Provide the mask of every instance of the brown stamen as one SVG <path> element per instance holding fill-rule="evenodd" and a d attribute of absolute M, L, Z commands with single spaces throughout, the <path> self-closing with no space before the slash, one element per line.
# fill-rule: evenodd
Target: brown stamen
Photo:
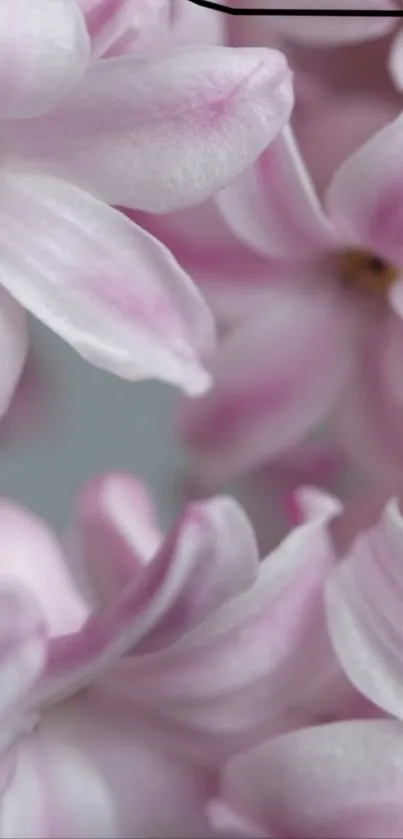
<path fill-rule="evenodd" d="M 339 256 L 338 272 L 343 285 L 349 290 L 371 295 L 385 295 L 390 286 L 394 283 L 398 276 L 398 271 L 395 266 L 372 252 L 358 249 L 351 249 L 343 251 Z"/>

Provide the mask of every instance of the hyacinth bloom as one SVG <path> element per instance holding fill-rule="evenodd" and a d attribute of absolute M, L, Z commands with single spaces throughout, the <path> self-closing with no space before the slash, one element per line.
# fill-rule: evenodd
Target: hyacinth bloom
<path fill-rule="evenodd" d="M 333 570 L 326 583 L 326 607 L 329 632 L 338 658 L 352 683 L 385 714 L 396 718 L 348 721 L 304 729 L 275 738 L 231 760 L 223 774 L 221 795 L 210 807 L 211 820 L 221 835 L 309 839 L 320 835 L 329 839 L 381 839 L 385 836 L 399 838 L 403 831 L 403 807 L 401 797 L 403 757 L 403 651 L 401 624 L 402 602 L 401 558 L 403 546 L 403 519 L 396 500 L 385 506 L 383 514 L 354 541 L 343 561 Z"/>
<path fill-rule="evenodd" d="M 78 507 L 80 578 L 68 570 L 59 543 L 43 523 L 6 499 L 0 503 L 0 528 L 3 548 L 0 586 L 1 620 L 0 835 L 7 837 L 70 837 L 206 835 L 205 805 L 219 762 L 271 732 L 292 728 L 338 709 L 348 683 L 332 656 L 328 638 L 324 633 L 323 587 L 335 561 L 326 532 L 326 522 L 339 510 L 334 502 L 310 497 L 310 517 L 260 567 L 253 532 L 240 506 L 224 496 L 188 506 L 165 540 L 158 529 L 152 505 L 141 484 L 126 475 L 106 475 L 85 487 Z M 300 668 L 302 648 L 310 657 Z"/>
<path fill-rule="evenodd" d="M 253 252 L 266 256 L 266 267 L 251 298 L 245 279 L 227 283 L 238 300 L 238 319 L 223 339 L 213 366 L 214 385 L 207 396 L 185 407 L 181 427 L 192 447 L 198 471 L 216 478 L 252 466 L 288 451 L 327 417 L 331 419 L 349 452 L 373 473 L 388 482 L 400 484 L 403 459 L 401 367 L 403 298 L 401 229 L 402 197 L 399 158 L 403 132 L 403 118 L 399 116 L 343 162 L 333 177 L 321 205 L 289 129 L 245 174 L 218 195 L 217 202 L 230 228 Z"/>
<path fill-rule="evenodd" d="M 91 55 L 91 42 L 83 14 L 74 0 L 19 0 L 17 17 L 14 0 L 5 0 L 1 7 L 0 115 L 1 119 L 0 282 L 6 292 L 75 347 L 88 360 L 126 378 L 160 377 L 196 394 L 206 388 L 209 380 L 203 364 L 214 346 L 212 319 L 196 288 L 166 249 L 110 205 L 121 205 L 159 212 L 198 202 L 232 179 L 264 149 L 287 119 L 292 105 L 290 74 L 283 56 L 275 51 L 205 47 L 177 50 L 150 57 L 130 56 L 96 61 Z M 6 297 L 2 310 L 11 324 L 4 330 L 4 404 L 8 399 L 25 354 L 23 323 L 18 305 Z M 101 52 L 122 29 L 110 31 L 127 4 L 102 4 L 97 28 L 87 8 L 92 44 Z"/>

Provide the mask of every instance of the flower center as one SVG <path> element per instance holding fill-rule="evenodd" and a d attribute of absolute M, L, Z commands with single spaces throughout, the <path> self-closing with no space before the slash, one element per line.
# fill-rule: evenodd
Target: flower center
<path fill-rule="evenodd" d="M 399 272 L 395 266 L 372 252 L 358 249 L 347 249 L 338 256 L 338 273 L 342 283 L 346 289 L 368 295 L 385 296 L 389 288 L 396 280 Z"/>

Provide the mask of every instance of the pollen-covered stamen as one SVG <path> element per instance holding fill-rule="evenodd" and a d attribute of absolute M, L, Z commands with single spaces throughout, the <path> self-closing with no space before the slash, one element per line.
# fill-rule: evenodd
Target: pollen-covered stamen
<path fill-rule="evenodd" d="M 390 287 L 396 280 L 399 273 L 397 267 L 370 251 L 355 249 L 348 249 L 338 255 L 338 273 L 343 284 L 349 290 L 370 295 L 385 295 Z"/>

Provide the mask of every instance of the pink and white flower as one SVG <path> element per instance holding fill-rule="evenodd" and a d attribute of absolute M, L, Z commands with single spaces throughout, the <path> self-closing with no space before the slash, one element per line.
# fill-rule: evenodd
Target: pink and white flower
<path fill-rule="evenodd" d="M 231 230 L 254 252 L 266 258 L 266 266 L 250 295 L 247 277 L 226 286 L 238 308 L 236 322 L 222 341 L 212 368 L 215 384 L 207 396 L 186 407 L 182 423 L 186 439 L 190 442 L 198 470 L 216 478 L 286 453 L 325 419 L 332 421 L 349 452 L 382 481 L 399 486 L 403 462 L 402 399 L 400 368 L 402 336 L 403 253 L 401 247 L 402 194 L 399 155 L 403 132 L 403 121 L 400 115 L 342 163 L 334 175 L 321 205 L 289 129 L 239 179 L 219 194 L 216 201 Z"/>
<path fill-rule="evenodd" d="M 178 50 L 147 58 L 134 56 L 90 62 L 91 46 L 83 15 L 74 0 L 18 0 L 19 15 L 12 0 L 4 0 L 0 14 L 4 44 L 0 66 L 1 167 L 0 176 L 0 282 L 4 289 L 92 362 L 128 379 L 159 377 L 196 394 L 208 386 L 205 362 L 214 344 L 212 319 L 196 288 L 164 247 L 109 205 L 122 205 L 160 212 L 199 201 L 232 179 L 260 153 L 288 118 L 292 103 L 289 71 L 283 56 L 272 51 L 234 50 L 217 47 Z M 25 356 L 20 315 L 9 300 L 17 347 L 13 355 L 8 351 L 4 377 L 5 403 Z"/>

